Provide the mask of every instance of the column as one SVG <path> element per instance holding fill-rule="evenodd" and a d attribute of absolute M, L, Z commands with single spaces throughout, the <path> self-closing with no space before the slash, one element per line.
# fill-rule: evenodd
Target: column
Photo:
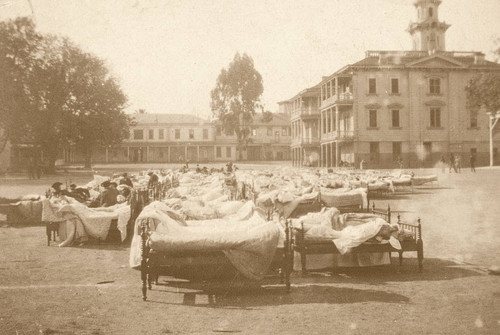
<path fill-rule="evenodd" d="M 186 144 L 185 149 L 184 161 L 187 161 L 188 159 L 188 147 Z"/>
<path fill-rule="evenodd" d="M 198 144 L 197 149 L 197 161 L 200 162 L 200 147 Z"/>
<path fill-rule="evenodd" d="M 337 163 L 336 158 L 334 151 L 335 146 L 333 144 L 333 142 L 330 148 L 330 156 L 332 157 L 332 161 L 331 166 L 333 167 L 337 167 Z M 337 143 L 337 142 L 338 141 L 334 142 Z"/>
<path fill-rule="evenodd" d="M 146 162 L 149 162 L 150 151 L 150 147 L 148 146 L 147 145 L 146 154 Z"/>
<path fill-rule="evenodd" d="M 168 146 L 167 149 L 167 162 L 171 162 L 171 153 L 170 146 Z"/>
<path fill-rule="evenodd" d="M 340 127 L 339 112 L 339 108 L 337 104 L 335 112 L 336 118 L 336 124 L 337 134 L 341 135 L 340 134 Z M 339 142 L 338 137 L 335 143 L 336 145 L 335 155 L 336 153 L 336 167 L 338 167 L 338 163 L 340 159 L 339 150 Z"/>
<path fill-rule="evenodd" d="M 106 147 L 105 150 L 105 160 L 107 164 L 108 162 L 108 147 Z"/>
<path fill-rule="evenodd" d="M 127 162 L 130 162 L 130 146 L 127 146 Z"/>

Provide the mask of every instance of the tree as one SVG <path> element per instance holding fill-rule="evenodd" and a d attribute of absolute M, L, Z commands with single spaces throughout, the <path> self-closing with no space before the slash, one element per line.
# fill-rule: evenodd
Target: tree
<path fill-rule="evenodd" d="M 123 111 L 126 103 L 126 98 L 116 82 L 109 74 L 103 61 L 92 55 L 84 52 L 68 40 L 49 35 L 42 35 L 36 31 L 35 26 L 31 20 L 26 18 L 17 19 L 0 23 L 0 101 L 0 153 L 8 141 L 16 143 L 29 143 L 42 150 L 48 162 L 50 170 L 54 170 L 56 157 L 63 143 L 75 144 L 85 150 L 86 166 L 90 166 L 92 151 L 99 145 L 107 146 L 118 143 L 128 134 L 129 119 Z"/>
<path fill-rule="evenodd" d="M 485 73 L 474 76 L 469 82 L 466 88 L 467 96 L 467 104 L 469 109 L 476 112 L 483 107 L 486 111 L 494 113 L 500 110 L 500 73 L 490 72 L 489 73 Z"/>
<path fill-rule="evenodd" d="M 124 111 L 127 101 L 126 97 L 113 77 L 111 77 L 103 61 L 92 54 L 84 52 L 75 46 L 68 46 L 66 50 L 69 67 L 67 75 L 68 98 L 67 107 L 69 111 L 69 118 L 65 123 L 65 134 L 70 143 L 73 143 L 85 153 L 85 167 L 90 167 L 93 153 L 97 147 L 105 147 L 120 143 L 124 138 L 128 137 L 130 120 Z"/>
<path fill-rule="evenodd" d="M 263 87 L 262 78 L 259 72 L 254 68 L 254 64 L 252 58 L 245 54 L 241 55 L 237 53 L 227 69 L 222 69 L 216 81 L 216 86 L 211 92 L 211 109 L 213 114 L 221 123 L 222 129 L 226 135 L 236 134 L 238 146 L 237 147 L 239 159 L 242 159 L 242 148 L 247 146 L 249 142 L 251 131 L 251 126 L 256 108 L 260 107 L 260 97 L 263 92 Z"/>

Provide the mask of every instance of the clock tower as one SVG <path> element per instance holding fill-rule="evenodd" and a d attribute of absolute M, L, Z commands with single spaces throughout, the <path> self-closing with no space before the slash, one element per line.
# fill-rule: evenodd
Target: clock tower
<path fill-rule="evenodd" d="M 415 0 L 414 5 L 417 10 L 417 22 L 411 22 L 407 31 L 411 34 L 413 41 L 413 50 L 433 52 L 438 51 L 445 51 L 445 33 L 450 26 L 444 22 L 440 22 L 438 16 L 438 10 L 441 0 Z"/>

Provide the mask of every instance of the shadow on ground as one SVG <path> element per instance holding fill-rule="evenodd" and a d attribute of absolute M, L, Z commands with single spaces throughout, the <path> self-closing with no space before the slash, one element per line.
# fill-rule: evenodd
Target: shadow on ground
<path fill-rule="evenodd" d="M 148 291 L 148 301 L 152 303 L 171 304 L 181 304 L 201 307 L 250 308 L 262 306 L 321 303 L 338 304 L 365 302 L 408 303 L 410 299 L 403 295 L 387 291 L 386 284 L 390 282 L 410 282 L 451 280 L 455 279 L 482 275 L 479 271 L 462 267 L 453 262 L 439 259 L 426 259 L 424 271 L 419 273 L 417 259 L 406 259 L 403 266 L 396 265 L 365 268 L 346 268 L 328 269 L 323 271 L 309 272 L 303 277 L 299 271 L 292 274 L 292 292 L 287 293 L 284 285 L 279 284 L 279 278 L 266 278 L 260 283 L 248 282 L 235 277 L 231 280 L 223 281 L 191 281 L 161 276 L 158 285 L 153 285 L 153 289 Z M 376 290 L 338 287 L 345 284 L 372 285 L 378 286 Z M 170 300 L 165 297 L 171 294 L 178 294 L 183 296 L 183 303 L 164 302 Z"/>

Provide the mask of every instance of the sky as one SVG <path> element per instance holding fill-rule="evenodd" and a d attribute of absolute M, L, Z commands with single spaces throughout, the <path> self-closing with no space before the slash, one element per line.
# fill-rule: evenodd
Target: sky
<path fill-rule="evenodd" d="M 206 118 L 210 116 L 210 93 L 222 68 L 226 68 L 237 52 L 246 53 L 253 58 L 255 67 L 263 77 L 264 91 L 261 100 L 267 110 L 278 111 L 277 102 L 291 98 L 300 91 L 318 83 L 322 77 L 333 73 L 344 66 L 362 60 L 366 50 L 411 50 L 411 39 L 406 30 L 410 21 L 416 20 L 416 11 L 411 0 L 151 0 L 31 0 L 36 24 L 41 32 L 69 37 L 82 48 L 104 59 L 114 77 L 116 77 L 129 100 L 128 113 L 143 108 L 149 113 L 187 113 Z M 439 10 L 440 20 L 452 24 L 446 35 L 446 50 L 463 51 L 480 51 L 490 55 L 500 40 L 500 0 L 443 0 Z M 32 15 L 28 0 L 0 0 L 0 20 Z"/>

